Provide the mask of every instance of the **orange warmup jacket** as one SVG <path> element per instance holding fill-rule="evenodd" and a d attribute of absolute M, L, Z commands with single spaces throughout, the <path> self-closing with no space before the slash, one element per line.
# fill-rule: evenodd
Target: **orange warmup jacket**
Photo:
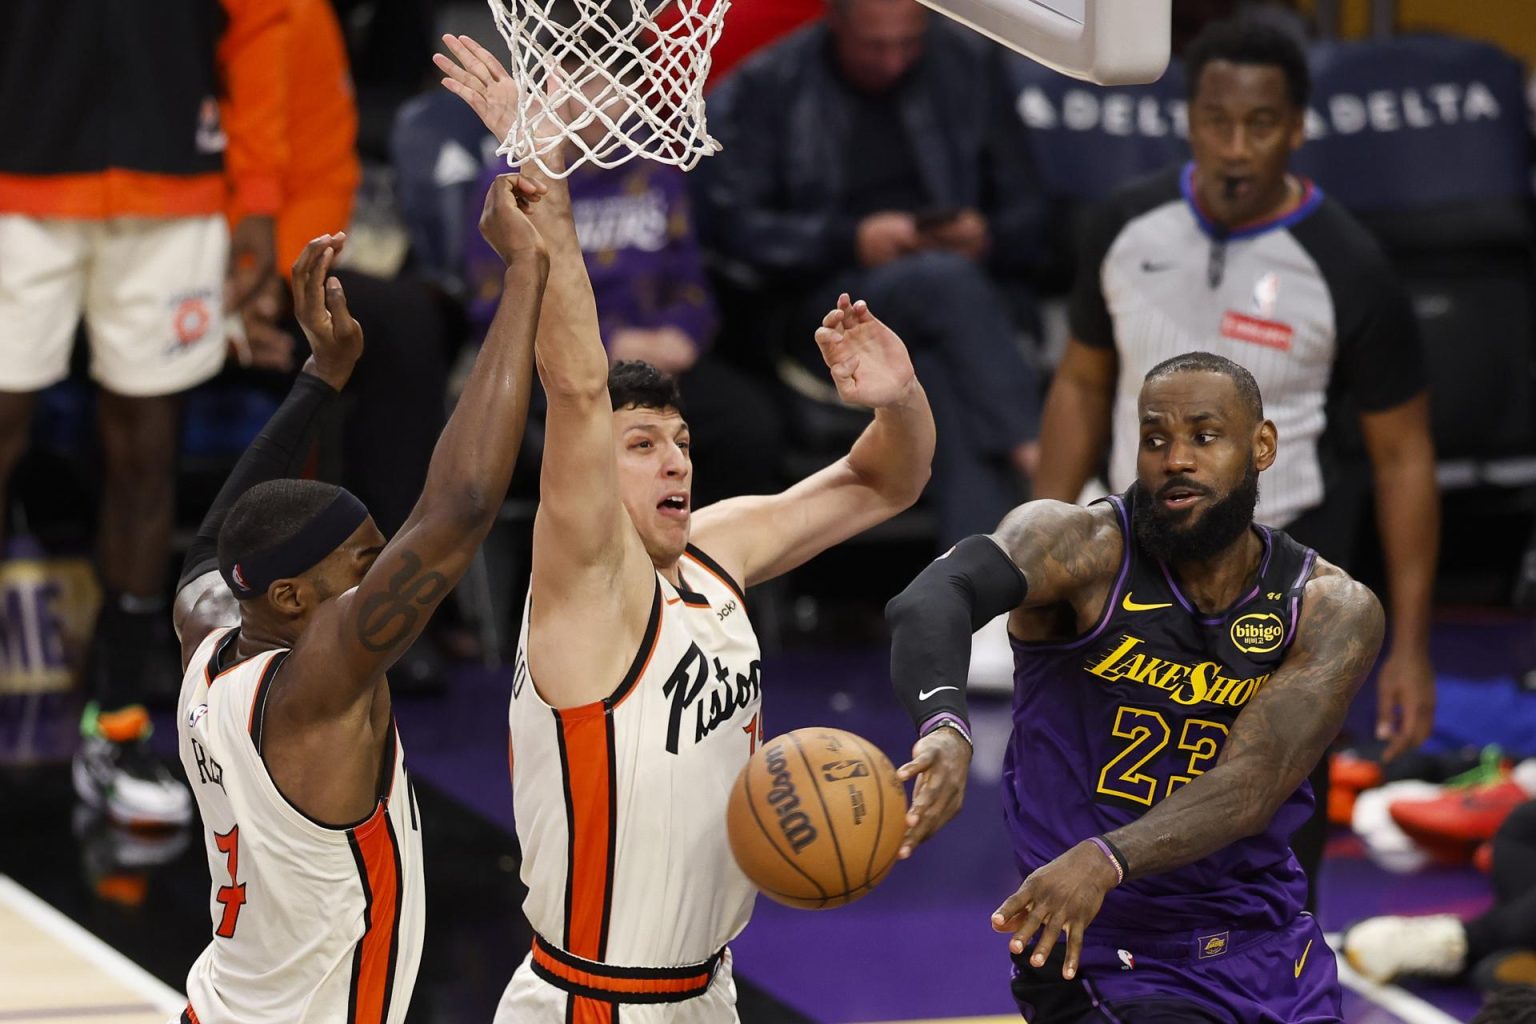
<path fill-rule="evenodd" d="M 285 125 L 290 0 L 161 0 L 154 4 L 128 3 L 101 4 L 96 0 L 5 0 L 0 5 L 0 203 L 0 212 L 45 217 L 100 219 L 117 216 L 192 216 L 234 209 L 238 216 L 276 213 L 281 201 L 281 175 L 289 154 Z"/>

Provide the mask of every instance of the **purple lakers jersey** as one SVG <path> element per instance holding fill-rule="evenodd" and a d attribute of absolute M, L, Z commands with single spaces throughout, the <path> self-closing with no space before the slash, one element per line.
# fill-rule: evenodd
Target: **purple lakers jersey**
<path fill-rule="evenodd" d="M 1004 809 L 1021 875 L 1026 875 L 1080 842 L 1128 823 L 1216 764 L 1234 720 L 1281 663 L 1295 634 L 1303 588 L 1312 571 L 1316 553 L 1277 531 L 1255 525 L 1265 547 L 1256 584 L 1225 613 L 1205 617 L 1180 590 L 1168 568 L 1139 549 L 1131 526 L 1133 491 L 1110 497 L 1125 541 L 1122 563 L 1100 618 L 1088 634 L 1059 644 L 1013 641 L 1016 668 L 1013 725 L 1003 776 Z M 1303 905 L 1307 882 L 1288 845 L 1291 834 L 1312 813 L 1312 791 L 1306 782 L 1286 801 L 1267 829 L 1185 867 L 1124 884 L 1109 893 L 1095 922 L 1110 929 L 1171 931 L 1221 921 L 1237 927 L 1275 927 L 1291 920 Z"/>

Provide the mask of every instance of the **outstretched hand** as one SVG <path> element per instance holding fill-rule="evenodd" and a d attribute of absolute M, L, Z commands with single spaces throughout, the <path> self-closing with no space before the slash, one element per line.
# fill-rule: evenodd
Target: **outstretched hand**
<path fill-rule="evenodd" d="M 896 773 L 902 782 L 915 779 L 911 804 L 905 823 L 908 827 L 897 855 L 903 859 L 910 857 L 914 849 L 955 816 L 962 807 L 972 753 L 972 746 L 955 728 L 935 728 L 917 741 L 913 748 L 912 760 L 900 767 Z"/>
<path fill-rule="evenodd" d="M 292 281 L 295 314 L 314 353 L 305 368 L 338 390 L 343 388 L 364 348 L 362 327 L 349 311 L 340 281 L 328 272 L 345 245 L 346 234 L 323 235 L 309 242 L 293 264 Z"/>
<path fill-rule="evenodd" d="M 519 92 L 517 84 L 497 58 L 469 36 L 444 34 L 442 40 L 454 57 L 438 53 L 433 54 L 434 65 L 445 75 L 442 84 L 462 100 L 479 116 L 483 123 L 499 141 L 504 141 L 510 131 L 518 110 Z"/>
<path fill-rule="evenodd" d="M 815 334 L 815 340 L 830 371 L 840 398 L 845 402 L 874 409 L 899 404 L 909 399 L 917 388 L 916 376 L 910 357 L 900 337 L 871 313 L 863 299 L 853 303 L 846 292 L 839 297 L 837 307 L 827 313 Z"/>
<path fill-rule="evenodd" d="M 1043 966 L 1062 934 L 1067 937 L 1067 951 L 1063 966 L 1063 978 L 1070 980 L 1076 975 L 1081 957 L 1084 933 L 1097 914 L 1107 893 L 1118 884 L 1118 876 L 1108 857 L 1085 840 L 1032 872 L 1014 893 L 992 914 L 991 925 L 994 931 L 1013 933 L 1008 945 L 1012 954 L 1022 954 L 1038 931 L 1030 961 L 1037 968 Z"/>

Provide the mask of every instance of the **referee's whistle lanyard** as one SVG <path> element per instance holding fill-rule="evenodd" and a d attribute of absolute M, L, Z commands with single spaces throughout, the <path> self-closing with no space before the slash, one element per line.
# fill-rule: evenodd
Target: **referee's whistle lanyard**
<path fill-rule="evenodd" d="M 1208 285 L 1213 290 L 1217 289 L 1222 283 L 1224 276 L 1226 260 L 1228 237 L 1225 231 L 1212 236 L 1208 256 L 1207 273 Z"/>

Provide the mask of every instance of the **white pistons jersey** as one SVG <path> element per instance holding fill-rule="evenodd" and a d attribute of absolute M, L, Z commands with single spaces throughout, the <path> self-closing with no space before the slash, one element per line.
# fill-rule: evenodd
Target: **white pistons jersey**
<path fill-rule="evenodd" d="M 405 1020 L 421 953 L 425 909 L 420 820 L 397 735 L 393 729 L 381 772 L 379 804 L 367 819 L 347 828 L 322 825 L 289 803 L 272 782 L 260 753 L 263 714 L 268 687 L 289 651 L 278 649 L 235 662 L 236 629 L 217 630 L 196 649 L 184 677 L 178 705 L 179 754 L 200 809 L 211 882 L 209 902 L 213 939 L 188 973 L 189 1006 L 182 1019 L 193 1024 L 399 1024 Z"/>
<path fill-rule="evenodd" d="M 614 966 L 620 982 L 616 989 L 637 995 L 636 1002 L 658 1002 L 663 988 L 678 994 L 689 986 L 678 971 L 644 971 L 625 979 L 621 968 L 670 969 L 692 965 L 713 974 L 715 954 L 746 925 L 756 892 L 730 854 L 725 825 L 728 797 L 737 775 L 762 738 L 759 646 L 739 586 L 705 554 L 690 546 L 680 561 L 681 585 L 675 587 L 659 574 L 645 635 L 628 671 L 607 699 L 578 707 L 555 710 L 541 700 L 527 666 L 528 616 L 525 606 L 510 707 L 510 754 L 516 827 L 523 854 L 522 879 L 529 889 L 524 911 L 538 936 L 532 968 L 552 983 L 583 961 Z M 645 978 L 668 979 L 669 984 L 651 992 Z"/>

